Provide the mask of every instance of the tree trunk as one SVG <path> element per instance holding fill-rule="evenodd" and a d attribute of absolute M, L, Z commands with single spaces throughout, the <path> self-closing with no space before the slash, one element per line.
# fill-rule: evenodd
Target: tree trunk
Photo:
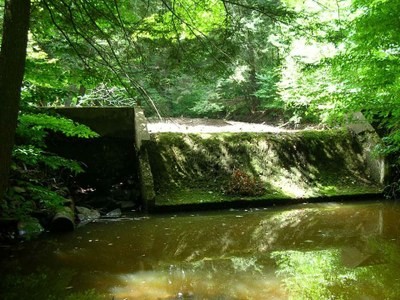
<path fill-rule="evenodd" d="M 24 73 L 30 16 L 30 0 L 6 0 L 5 3 L 3 25 L 3 33 L 0 56 L 0 200 L 1 200 L 8 185 L 8 179 L 10 170 L 12 150 L 14 143 L 14 137 L 17 124 L 22 81 Z"/>

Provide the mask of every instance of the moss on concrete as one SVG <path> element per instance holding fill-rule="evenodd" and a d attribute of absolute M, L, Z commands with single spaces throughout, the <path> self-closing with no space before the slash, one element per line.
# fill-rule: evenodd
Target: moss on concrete
<path fill-rule="evenodd" d="M 291 199 L 300 199 L 325 196 L 352 195 L 381 192 L 381 186 L 373 181 L 367 171 L 362 147 L 347 130 L 336 130 L 334 131 L 304 131 L 292 133 L 229 133 L 197 134 L 165 133 L 153 134 L 151 142 L 146 145 L 153 175 L 156 192 L 156 205 L 169 205 L 193 203 L 218 202 L 240 200 Z M 238 169 L 256 178 L 264 184 L 265 194 L 254 197 L 245 197 L 238 195 L 227 195 L 225 192 L 227 184 L 234 169 Z"/>

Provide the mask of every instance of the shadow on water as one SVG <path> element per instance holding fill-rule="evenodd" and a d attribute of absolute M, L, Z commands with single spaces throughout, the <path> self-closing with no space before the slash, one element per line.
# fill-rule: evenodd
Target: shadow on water
<path fill-rule="evenodd" d="M 331 203 L 302 205 L 273 209 L 235 210 L 209 213 L 147 216 L 130 216 L 116 220 L 100 220 L 65 235 L 43 237 L 41 240 L 23 243 L 12 249 L 2 249 L 1 273 L 6 275 L 0 284 L 0 299 L 338 299 L 398 299 L 400 295 L 400 245 L 398 236 L 400 232 L 400 206 L 396 204 L 370 202 L 351 204 Z"/>

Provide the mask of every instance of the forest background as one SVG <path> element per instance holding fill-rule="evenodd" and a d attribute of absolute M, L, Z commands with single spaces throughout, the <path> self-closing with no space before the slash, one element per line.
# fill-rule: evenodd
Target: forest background
<path fill-rule="evenodd" d="M 83 170 L 78 163 L 58 157 L 46 151 L 44 140 L 49 131 L 58 131 L 68 135 L 89 138 L 97 135 L 87 128 L 62 118 L 38 113 L 37 107 L 60 106 L 143 106 L 148 117 L 200 117 L 242 120 L 280 120 L 292 126 L 310 122 L 333 126 L 339 125 L 352 113 L 362 111 L 382 136 L 382 142 L 377 152 L 389 157 L 394 170 L 399 164 L 400 136 L 400 2 L 396 0 L 278 0 L 265 1 L 235 0 L 95 0 L 21 0 L 7 0 L 0 6 L 2 46 L 0 57 L 0 88 L 1 92 L 0 121 L 0 195 L 4 195 L 1 205 L 3 212 L 27 211 L 34 210 L 36 205 L 53 206 L 63 202 L 63 183 L 59 173 L 78 173 Z M 394 175 L 389 189 L 393 197 L 400 192 L 399 179 Z"/>

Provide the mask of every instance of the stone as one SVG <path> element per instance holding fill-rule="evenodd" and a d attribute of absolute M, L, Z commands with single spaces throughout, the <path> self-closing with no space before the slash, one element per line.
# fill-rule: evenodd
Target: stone
<path fill-rule="evenodd" d="M 44 229 L 40 223 L 36 218 L 29 218 L 18 223 L 18 230 L 19 236 L 24 238 L 25 239 L 31 239 L 36 237 L 41 234 L 44 230 Z"/>
<path fill-rule="evenodd" d="M 76 206 L 75 208 L 78 214 L 78 218 L 80 223 L 80 225 L 84 225 L 97 219 L 100 217 L 100 213 L 97 210 L 84 207 L 80 206 Z"/>
<path fill-rule="evenodd" d="M 118 209 L 115 209 L 109 212 L 105 215 L 105 217 L 110 218 L 117 218 L 121 217 L 122 214 L 121 209 L 117 208 Z"/>
<path fill-rule="evenodd" d="M 120 201 L 119 204 L 122 210 L 133 209 L 135 207 L 135 203 L 131 201 Z"/>

